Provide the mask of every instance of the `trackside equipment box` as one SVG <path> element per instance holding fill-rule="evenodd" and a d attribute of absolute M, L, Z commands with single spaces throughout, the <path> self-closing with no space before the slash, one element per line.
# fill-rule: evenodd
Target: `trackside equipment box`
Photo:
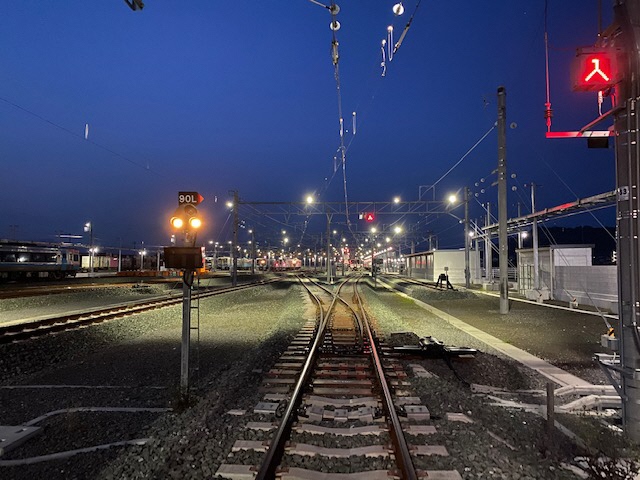
<path fill-rule="evenodd" d="M 165 247 L 164 250 L 165 265 L 167 268 L 186 269 L 196 270 L 204 267 L 204 261 L 205 257 L 204 247 Z"/>

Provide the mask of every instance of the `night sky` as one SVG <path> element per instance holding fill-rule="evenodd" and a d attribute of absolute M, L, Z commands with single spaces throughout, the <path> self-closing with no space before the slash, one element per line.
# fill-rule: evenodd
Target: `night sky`
<path fill-rule="evenodd" d="M 307 0 L 268 1 L 148 0 L 143 11 L 131 11 L 122 0 L 93 2 L 24 0 L 3 3 L 0 9 L 0 238 L 55 241 L 58 234 L 82 234 L 84 222 L 92 221 L 97 243 L 107 246 L 164 245 L 169 243 L 168 217 L 177 205 L 177 191 L 198 191 L 206 198 L 200 209 L 207 219 L 199 240 L 227 241 L 231 237 L 225 204 L 232 189 L 245 201 L 301 201 L 312 191 L 323 201 L 344 201 L 342 170 L 332 178 L 334 159 L 340 145 L 337 92 L 331 53 L 330 11 Z M 349 201 L 417 200 L 420 185 L 433 185 L 495 124 L 497 86 L 506 86 L 508 132 L 507 160 L 510 179 L 510 216 L 515 216 L 517 202 L 528 202 L 530 181 L 539 184 L 537 207 L 542 208 L 615 189 L 614 150 L 587 149 L 586 140 L 545 140 L 544 2 L 540 0 L 421 1 L 405 39 L 382 75 L 381 42 L 392 24 L 396 42 L 416 7 L 416 1 L 404 1 L 405 15 L 396 18 L 392 12 L 393 0 L 338 2 L 340 89 L 345 128 L 347 186 Z M 576 47 L 594 44 L 598 31 L 597 0 L 548 0 L 548 16 L 553 130 L 577 130 L 598 116 L 595 93 L 572 93 L 568 69 Z M 434 190 L 437 200 L 468 185 L 479 202 L 497 202 L 497 188 L 491 186 L 497 162 L 497 136 L 495 128 Z M 462 227 L 451 218 L 424 228 L 438 233 L 441 247 L 462 245 Z M 244 218 L 246 224 L 266 236 L 287 227 L 266 219 Z M 606 226 L 615 223 L 612 207 L 596 214 Z M 598 224 L 587 214 L 564 221 L 569 224 Z M 603 25 L 611 23 L 611 2 L 604 2 Z M 479 203 L 471 202 L 471 218 L 483 216 Z M 357 111 L 357 131 L 353 137 L 351 118 Z"/>

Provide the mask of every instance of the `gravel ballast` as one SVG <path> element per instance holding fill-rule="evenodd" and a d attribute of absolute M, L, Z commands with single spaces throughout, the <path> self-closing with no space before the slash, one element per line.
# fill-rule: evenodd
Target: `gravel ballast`
<path fill-rule="evenodd" d="M 192 377 L 195 386 L 191 405 L 186 408 L 178 402 L 181 306 L 172 307 L 95 326 L 22 344 L 0 346 L 0 425 L 23 423 L 55 409 L 95 406 L 153 408 L 173 408 L 171 412 L 108 413 L 62 413 L 41 423 L 43 433 L 0 458 L 0 462 L 123 440 L 150 439 L 145 445 L 129 445 L 26 466 L 0 466 L 0 477 L 18 479 L 153 479 L 213 478 L 220 463 L 246 463 L 257 465 L 264 454 L 253 452 L 230 453 L 235 440 L 268 440 L 271 433 L 245 429 L 248 421 L 278 422 L 276 415 L 255 414 L 252 409 L 263 397 L 259 390 L 263 374 L 275 363 L 307 319 L 315 315 L 301 287 L 283 283 L 205 299 L 200 302 L 200 371 Z M 452 362 L 453 370 L 443 360 L 405 359 L 411 388 L 429 409 L 438 433 L 411 438 L 416 443 L 445 445 L 451 456 L 418 458 L 418 467 L 430 470 L 457 469 L 464 479 L 496 478 L 505 479 L 580 479 L 564 467 L 563 463 L 578 465 L 582 452 L 571 439 L 556 431 L 550 440 L 545 434 L 544 418 L 531 413 L 494 406 L 486 395 L 473 395 L 468 384 L 473 383 L 514 390 L 544 389 L 544 379 L 437 317 L 379 286 L 375 291 L 365 285 L 366 308 L 388 344 L 431 334 L 448 344 L 477 348 L 479 352 L 474 361 Z M 596 419 L 573 416 L 559 419 L 576 432 L 601 445 L 617 445 L 613 453 L 626 453 L 626 442 L 611 430 L 603 431 Z M 474 423 L 466 424 L 445 420 L 447 412 L 465 413 Z M 409 364 L 419 364 L 436 376 L 418 379 Z M 544 398 L 514 394 L 506 398 L 522 402 L 544 402 Z M 387 461 L 361 460 L 366 469 L 383 468 Z M 65 385 L 65 388 L 7 388 L 36 385 Z M 304 460 L 311 467 L 322 468 L 322 459 Z M 454 307 L 441 303 L 438 308 L 454 311 Z M 330 445 L 343 444 L 342 439 L 331 439 Z M 355 468 L 347 462 L 345 472 Z"/>

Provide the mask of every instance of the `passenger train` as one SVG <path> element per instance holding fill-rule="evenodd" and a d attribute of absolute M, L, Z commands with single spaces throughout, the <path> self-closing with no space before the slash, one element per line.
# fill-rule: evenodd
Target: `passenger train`
<path fill-rule="evenodd" d="M 5 240 L 0 240 L 0 280 L 9 280 L 23 278 L 36 278 L 45 277 L 55 279 L 61 279 L 67 276 L 75 276 L 80 269 L 80 251 L 74 248 L 41 242 L 20 242 Z"/>
<path fill-rule="evenodd" d="M 265 271 L 269 270 L 273 271 L 298 270 L 301 268 L 301 260 L 296 258 L 289 258 L 277 260 L 276 259 L 256 258 L 254 266 L 255 270 L 261 271 Z M 211 271 L 214 267 L 218 270 L 230 270 L 232 263 L 232 257 L 206 257 L 207 266 Z M 237 266 L 238 270 L 251 270 L 252 266 L 252 260 L 249 258 L 239 258 L 237 260 Z"/>

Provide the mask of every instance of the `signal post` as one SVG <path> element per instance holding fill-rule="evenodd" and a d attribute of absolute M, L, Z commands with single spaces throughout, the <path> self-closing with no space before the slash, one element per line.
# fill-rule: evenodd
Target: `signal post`
<path fill-rule="evenodd" d="M 640 147 L 639 142 L 640 120 L 638 116 L 640 93 L 640 84 L 638 77 L 640 70 L 639 50 L 640 32 L 640 3 L 627 0 L 616 2 L 614 19 L 620 29 L 620 37 L 624 52 L 622 78 L 617 87 L 618 107 L 614 114 L 614 123 L 616 155 L 616 185 L 618 193 L 617 204 L 617 251 L 620 330 L 621 370 L 623 409 L 623 418 L 625 433 L 634 441 L 640 441 L 640 336 L 638 324 L 640 320 L 640 160 Z"/>
<path fill-rule="evenodd" d="M 205 199 L 196 192 L 179 192 L 178 199 L 179 205 L 170 220 L 170 224 L 175 230 L 183 233 L 183 247 L 165 247 L 165 265 L 170 268 L 175 268 L 183 270 L 183 300 L 182 321 L 181 368 L 180 387 L 182 399 L 187 401 L 189 390 L 189 365 L 191 321 L 191 292 L 195 275 L 195 269 L 203 267 L 204 257 L 204 248 L 195 246 L 198 230 L 202 225 L 202 221 L 198 213 L 196 206 Z"/>
<path fill-rule="evenodd" d="M 547 103 L 547 138 L 587 138 L 589 148 L 607 148 L 610 136 L 615 139 L 615 154 L 617 201 L 617 256 L 619 325 L 614 337 L 612 331 L 601 339 L 601 344 L 621 354 L 615 355 L 596 354 L 597 359 L 622 399 L 624 433 L 635 442 L 640 441 L 640 121 L 638 109 L 640 105 L 640 4 L 637 0 L 614 0 L 614 22 L 598 40 L 595 46 L 578 48 L 571 70 L 573 91 L 597 93 L 599 106 L 606 97 L 612 98 L 612 108 L 578 131 L 568 132 L 554 132 L 550 130 L 551 120 L 550 102 Z M 607 119 L 613 119 L 613 128 L 597 131 L 592 128 Z"/>

